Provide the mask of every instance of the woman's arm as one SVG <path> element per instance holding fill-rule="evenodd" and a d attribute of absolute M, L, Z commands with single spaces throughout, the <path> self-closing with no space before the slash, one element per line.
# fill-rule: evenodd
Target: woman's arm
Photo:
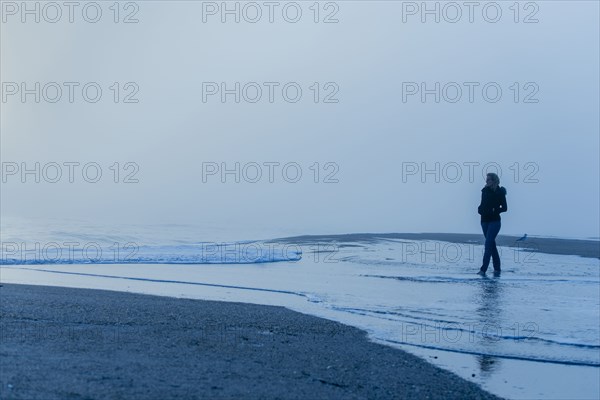
<path fill-rule="evenodd" d="M 501 194 L 500 199 L 500 201 L 498 213 L 506 212 L 507 210 L 506 194 Z"/>
<path fill-rule="evenodd" d="M 478 213 L 479 215 L 483 215 L 483 210 L 484 196 L 482 192 L 480 204 L 478 207 Z"/>

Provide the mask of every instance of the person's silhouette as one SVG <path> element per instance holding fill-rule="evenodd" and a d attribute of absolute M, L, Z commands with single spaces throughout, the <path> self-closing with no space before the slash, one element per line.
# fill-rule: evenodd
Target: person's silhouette
<path fill-rule="evenodd" d="M 485 239 L 485 246 L 482 266 L 478 274 L 484 275 L 488 268 L 490 261 L 490 257 L 493 260 L 494 274 L 499 276 L 501 269 L 500 264 L 500 257 L 497 249 L 495 240 L 501 228 L 501 222 L 500 213 L 507 211 L 506 195 L 507 191 L 504 187 L 499 186 L 500 181 L 498 175 L 494 173 L 488 173 L 486 177 L 486 184 L 482 190 L 481 202 L 478 208 L 478 212 L 481 216 L 481 225 Z"/>

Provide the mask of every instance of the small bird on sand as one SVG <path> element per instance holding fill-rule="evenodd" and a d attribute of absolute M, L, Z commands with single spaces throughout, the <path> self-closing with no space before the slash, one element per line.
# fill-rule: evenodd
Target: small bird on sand
<path fill-rule="evenodd" d="M 527 238 L 527 234 L 525 233 L 522 237 L 516 240 L 517 241 L 525 241 Z"/>

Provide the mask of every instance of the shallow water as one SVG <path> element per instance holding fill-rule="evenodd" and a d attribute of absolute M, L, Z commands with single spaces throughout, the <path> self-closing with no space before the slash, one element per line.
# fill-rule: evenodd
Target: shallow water
<path fill-rule="evenodd" d="M 503 269 L 501 277 L 481 277 L 476 274 L 483 249 L 479 244 L 460 244 L 436 241 L 413 241 L 385 239 L 366 234 L 350 242 L 328 241 L 291 243 L 259 236 L 259 240 L 234 238 L 223 234 L 214 242 L 194 234 L 194 228 L 179 226 L 157 230 L 153 228 L 125 227 L 114 232 L 99 231 L 97 227 L 82 228 L 74 232 L 66 228 L 49 230 L 19 229 L 17 225 L 2 227 L 2 282 L 25 283 L 110 289 L 182 297 L 281 305 L 303 312 L 332 319 L 364 329 L 377 342 L 405 349 L 474 381 L 500 396 L 512 398 L 597 398 L 600 391 L 598 379 L 600 372 L 600 271 L 598 259 L 527 252 L 526 248 L 501 248 Z M 82 250 L 91 243 L 103 248 L 119 248 L 125 243 L 134 244 L 143 256 L 106 263 L 106 258 L 88 258 Z M 65 263 L 55 257 L 44 259 L 41 248 L 50 243 L 79 243 L 62 247 Z M 211 257 L 194 257 L 194 250 L 210 252 Z M 542 371 L 550 371 L 550 375 L 538 376 Z M 23 253 L 18 243 L 25 244 Z"/>

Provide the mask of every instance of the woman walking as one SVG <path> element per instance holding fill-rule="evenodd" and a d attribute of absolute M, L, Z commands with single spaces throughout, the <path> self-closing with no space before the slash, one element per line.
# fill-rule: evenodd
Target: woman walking
<path fill-rule="evenodd" d="M 507 211 L 506 194 L 506 188 L 499 186 L 500 181 L 498 175 L 494 173 L 488 173 L 486 177 L 486 184 L 482 190 L 481 202 L 478 208 L 478 212 L 481 216 L 481 225 L 485 239 L 485 246 L 482 265 L 478 274 L 485 275 L 489 265 L 491 257 L 493 263 L 494 275 L 498 276 L 501 270 L 500 265 L 500 259 L 495 240 L 501 228 L 501 222 L 500 213 Z"/>

